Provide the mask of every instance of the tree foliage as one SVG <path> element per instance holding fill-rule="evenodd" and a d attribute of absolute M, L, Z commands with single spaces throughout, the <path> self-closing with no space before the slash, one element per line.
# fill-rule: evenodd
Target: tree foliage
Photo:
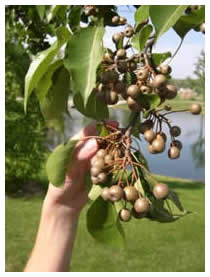
<path fill-rule="evenodd" d="M 37 96 L 44 118 L 48 126 L 63 132 L 64 121 L 67 110 L 67 104 L 69 96 L 73 97 L 74 107 L 84 115 L 99 121 L 100 137 L 106 137 L 110 143 L 114 143 L 105 130 L 101 121 L 109 117 L 108 104 L 115 102 L 116 94 L 112 92 L 120 75 L 120 85 L 127 88 L 137 83 L 136 68 L 145 66 L 149 73 L 146 79 L 151 83 L 160 71 L 160 67 L 171 55 L 170 51 L 165 53 L 152 53 L 152 47 L 164 33 L 173 28 L 182 40 L 189 30 L 198 28 L 204 20 L 204 6 L 200 7 L 197 11 L 193 11 L 189 17 L 186 13 L 187 5 L 158 5 L 136 6 L 135 21 L 135 26 L 131 27 L 128 23 L 127 37 L 119 33 L 119 39 L 114 38 L 116 49 L 112 50 L 104 47 L 103 39 L 105 28 L 109 26 L 117 26 L 126 25 L 126 19 L 118 16 L 117 6 L 103 6 L 57 5 L 55 6 L 8 6 L 5 11 L 8 16 L 6 26 L 12 26 L 14 32 L 13 36 L 15 41 L 20 41 L 21 46 L 32 60 L 25 78 L 25 107 L 31 104 L 33 93 Z M 171 222 L 176 220 L 187 213 L 182 207 L 176 194 L 171 192 L 168 206 L 164 200 L 155 200 L 151 192 L 153 185 L 147 163 L 139 150 L 136 156 L 132 153 L 143 167 L 131 171 L 122 166 L 121 177 L 117 176 L 115 182 L 120 182 L 124 179 L 133 182 L 133 174 L 137 180 L 135 184 L 138 191 L 147 197 L 152 204 L 152 208 L 146 217 L 160 222 Z M 96 186 L 92 186 L 91 195 L 95 196 L 87 214 L 87 227 L 90 233 L 99 241 L 118 247 L 123 241 L 124 235 L 119 219 L 119 206 L 122 210 L 122 203 L 104 203 L 99 195 L 100 189 Z M 143 93 L 138 95 L 131 104 L 130 119 L 126 130 L 137 136 L 136 124 L 140 124 L 140 114 L 145 118 L 156 115 L 160 123 L 159 114 L 155 114 L 156 110 L 165 100 L 165 96 L 161 95 L 161 90 L 157 93 L 159 86 L 154 85 L 148 89 L 156 93 Z M 71 160 L 71 154 L 75 143 L 70 140 L 66 143 L 59 146 L 50 157 L 47 164 L 48 176 L 54 185 L 62 185 L 66 171 L 66 164 Z M 138 56 L 128 57 L 125 64 L 126 68 L 123 72 L 123 63 L 119 66 L 129 48 L 133 48 L 133 52 L 138 51 Z M 104 87 L 109 89 L 109 97 L 100 94 Z M 131 133 L 121 135 L 130 147 L 129 137 Z M 170 79 L 170 71 L 163 76 L 164 80 Z M 175 214 L 171 211 L 170 204 L 176 210 Z M 181 27 L 183 23 L 186 27 L 183 33 Z M 111 178 L 106 184 L 111 185 Z M 109 86 L 107 79 L 112 80 Z M 87 183 L 92 183 L 89 178 Z M 136 57 L 137 61 L 133 64 Z"/>

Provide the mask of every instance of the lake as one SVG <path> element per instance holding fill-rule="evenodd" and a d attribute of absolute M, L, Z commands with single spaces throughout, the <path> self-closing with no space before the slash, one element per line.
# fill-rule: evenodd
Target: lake
<path fill-rule="evenodd" d="M 143 138 L 142 139 L 139 144 L 142 152 L 148 161 L 150 169 L 152 172 L 157 174 L 185 178 L 200 180 L 205 181 L 205 119 L 203 115 L 198 115 L 196 116 L 189 113 L 176 113 L 174 114 L 168 115 L 172 125 L 178 125 L 182 130 L 181 135 L 177 138 L 184 144 L 181 153 L 180 158 L 176 160 L 169 159 L 167 153 L 170 143 L 168 138 L 166 150 L 163 153 L 155 155 L 148 153 L 146 149 L 147 144 Z M 65 139 L 69 138 L 79 131 L 84 126 L 92 120 L 87 119 L 74 109 L 71 109 L 71 118 L 67 118 L 65 122 Z M 120 127 L 125 127 L 127 123 L 129 112 L 125 110 L 115 109 L 110 110 L 111 119 L 114 119 L 120 122 Z M 50 148 L 53 149 L 57 144 L 61 143 L 64 139 L 55 134 L 51 130 L 48 135 L 48 140 Z M 168 135 L 168 130 L 163 124 L 163 131 Z M 132 145 L 136 146 L 135 141 Z"/>

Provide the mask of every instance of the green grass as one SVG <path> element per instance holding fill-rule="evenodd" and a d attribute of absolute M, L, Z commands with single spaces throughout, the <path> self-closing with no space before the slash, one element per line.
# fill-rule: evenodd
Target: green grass
<path fill-rule="evenodd" d="M 172 110 L 183 109 L 188 109 L 192 103 L 197 103 L 201 104 L 202 108 L 202 114 L 206 113 L 205 112 L 205 103 L 203 101 L 197 100 L 183 100 L 178 97 L 177 98 L 170 100 L 164 102 L 163 105 L 160 106 L 160 108 L 167 104 L 169 104 L 172 108 Z M 127 104 L 125 103 L 124 103 L 117 105 L 112 108 L 119 108 L 124 110 L 128 110 Z"/>
<path fill-rule="evenodd" d="M 204 237 L 205 224 L 204 219 L 204 187 L 201 183 L 188 180 L 168 178 L 170 177 L 156 176 L 159 180 L 167 183 L 178 192 L 183 203 L 186 209 L 194 212 L 173 223 L 168 224 L 152 222 L 146 219 L 138 220 L 134 219 L 130 222 L 124 224 L 127 240 L 127 247 L 125 250 L 113 249 L 108 248 L 95 242 L 93 238 L 89 235 L 86 229 L 85 215 L 87 208 L 81 214 L 78 233 L 74 248 L 71 271 L 84 272 L 99 272 L 103 271 L 110 272 L 164 272 L 169 271 L 175 272 L 179 271 L 184 272 L 205 272 L 204 257 L 205 248 Z M 12 272 L 22 271 L 32 248 L 38 226 L 42 201 L 42 198 L 12 198 L 6 197 L 6 271 Z"/>

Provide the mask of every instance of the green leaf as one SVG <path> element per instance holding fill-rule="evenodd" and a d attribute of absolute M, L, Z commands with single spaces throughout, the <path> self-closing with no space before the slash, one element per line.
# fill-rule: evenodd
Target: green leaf
<path fill-rule="evenodd" d="M 135 21 L 136 25 L 138 25 L 142 23 L 148 18 L 149 18 L 149 10 L 150 6 L 148 5 L 143 5 L 137 9 L 135 13 Z"/>
<path fill-rule="evenodd" d="M 176 206 L 180 211 L 184 212 L 184 209 L 179 199 L 178 194 L 174 191 L 170 190 L 169 193 L 168 197 L 167 198 L 171 200 Z"/>
<path fill-rule="evenodd" d="M 182 15 L 187 7 L 187 5 L 151 5 L 150 8 L 150 14 L 151 20 L 155 28 L 156 32 L 156 42 L 160 36 L 171 28 L 178 20 Z"/>
<path fill-rule="evenodd" d="M 95 85 L 96 79 L 96 73 L 98 66 L 101 61 L 103 56 L 103 52 L 102 41 L 104 33 L 104 27 L 102 21 L 96 26 L 88 26 L 87 28 L 83 28 L 78 32 L 71 36 L 67 49 L 66 48 L 67 57 L 65 61 L 65 65 L 70 72 L 72 76 L 72 85 L 74 94 L 81 94 L 84 107 L 87 105 L 89 97 Z"/>
<path fill-rule="evenodd" d="M 140 31 L 140 32 L 135 34 L 132 39 L 131 42 L 133 47 L 140 51 L 144 50 L 145 44 L 150 35 L 152 31 L 153 30 L 152 25 L 145 25 Z"/>
<path fill-rule="evenodd" d="M 60 13 L 60 10 L 62 10 L 67 6 L 63 5 L 52 5 L 47 16 L 47 19 L 48 23 L 56 16 L 59 11 Z"/>
<path fill-rule="evenodd" d="M 89 232 L 93 237 L 95 239 L 99 242 L 107 245 L 108 246 L 116 248 L 124 247 L 125 240 L 124 235 L 124 233 L 121 225 L 120 224 L 118 215 L 114 206 L 111 202 L 107 201 L 105 201 L 100 197 L 98 197 L 96 201 L 92 204 L 88 210 L 87 215 L 87 228 Z"/>
<path fill-rule="evenodd" d="M 146 216 L 147 217 L 152 220 L 153 220 L 164 223 L 168 222 L 172 222 L 177 220 L 180 216 L 174 216 L 171 214 L 169 212 L 166 208 L 164 208 L 163 204 L 163 200 L 156 200 L 152 201 L 152 204 L 148 213 Z"/>
<path fill-rule="evenodd" d="M 154 66 L 157 66 L 164 62 L 165 60 L 172 56 L 171 53 L 172 52 L 165 52 L 163 53 L 153 53 L 152 56 L 152 61 Z"/>
<path fill-rule="evenodd" d="M 55 186 L 62 186 L 64 183 L 67 170 L 71 164 L 72 154 L 76 144 L 79 140 L 69 140 L 67 143 L 59 145 L 53 152 L 49 157 L 46 165 L 46 169 L 49 181 L 51 183 Z"/>
<path fill-rule="evenodd" d="M 151 94 L 146 95 L 140 94 L 138 98 L 138 102 L 145 104 L 148 106 L 147 110 L 151 110 L 154 109 L 160 104 L 161 100 L 159 96 L 160 95 L 154 94 L 155 95 Z"/>
<path fill-rule="evenodd" d="M 139 47 L 141 52 L 144 48 L 147 41 L 149 37 L 152 32 L 153 28 L 152 25 L 145 25 L 141 30 L 139 34 Z"/>
<path fill-rule="evenodd" d="M 109 113 L 108 108 L 106 104 L 96 97 L 96 94 L 93 90 L 92 92 L 88 99 L 87 105 L 85 107 L 84 99 L 83 99 L 81 94 L 79 93 L 75 94 L 74 97 L 74 103 L 76 107 L 80 112 L 86 116 L 94 119 L 99 120 L 105 119 L 109 117 Z"/>
<path fill-rule="evenodd" d="M 102 188 L 98 185 L 92 185 L 92 187 L 90 191 L 89 190 L 88 198 L 93 201 L 95 201 L 101 194 Z"/>
<path fill-rule="evenodd" d="M 82 7 L 78 5 L 72 5 L 70 9 L 70 11 L 68 17 L 68 21 L 69 25 L 73 32 L 74 32 L 80 29 L 80 20 L 82 12 Z"/>
<path fill-rule="evenodd" d="M 57 69 L 63 65 L 63 60 L 58 60 L 53 63 L 49 65 L 48 70 L 41 79 L 38 84 L 35 91 L 40 103 L 42 103 L 44 99 L 47 94 L 53 83 L 52 79 L 53 75 Z"/>
<path fill-rule="evenodd" d="M 45 5 L 36 5 L 36 9 L 38 14 L 39 14 L 40 19 L 43 20 L 45 13 Z"/>
<path fill-rule="evenodd" d="M 136 121 L 135 122 L 135 123 L 132 129 L 132 135 L 138 138 L 139 138 L 139 126 L 141 121 L 140 119 L 140 115 L 139 115 Z M 132 119 L 136 114 L 136 112 L 131 112 L 129 118 L 128 122 L 130 122 Z"/>
<path fill-rule="evenodd" d="M 198 26 L 205 21 L 205 7 L 201 7 L 201 8 L 197 10 L 190 14 L 182 15 L 173 27 L 176 33 L 183 39 L 188 32 L 192 29 L 194 29 Z"/>
<path fill-rule="evenodd" d="M 39 82 L 43 76 L 47 71 L 49 67 L 49 66 L 55 57 L 62 46 L 69 38 L 70 34 L 67 28 L 65 27 L 59 27 L 56 32 L 57 36 L 57 40 L 47 49 L 37 54 L 37 55 L 32 62 L 25 77 L 25 93 L 24 106 L 25 112 L 27 107 L 27 102 L 32 92 L 36 87 Z"/>
<path fill-rule="evenodd" d="M 70 82 L 69 72 L 63 67 L 62 67 L 58 69 L 54 75 L 55 76 L 54 78 L 52 87 L 40 104 L 41 111 L 45 119 L 46 123 L 49 128 L 53 128 L 59 132 L 63 132 L 64 128 L 64 118 L 67 111 L 67 105 L 70 88 L 69 82 Z"/>

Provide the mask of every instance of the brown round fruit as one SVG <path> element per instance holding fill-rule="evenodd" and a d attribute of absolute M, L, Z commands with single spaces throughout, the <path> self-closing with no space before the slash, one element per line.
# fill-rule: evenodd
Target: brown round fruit
<path fill-rule="evenodd" d="M 120 17 L 118 16 L 114 16 L 112 19 L 112 23 L 116 25 L 119 24 L 120 20 Z"/>
<path fill-rule="evenodd" d="M 115 33 L 112 37 L 112 39 L 114 43 L 118 43 L 124 36 L 124 34 L 122 33 Z"/>
<path fill-rule="evenodd" d="M 110 199 L 110 189 L 108 187 L 104 187 L 101 193 L 101 197 L 106 201 Z"/>
<path fill-rule="evenodd" d="M 104 158 L 106 154 L 106 151 L 103 149 L 101 149 L 97 151 L 96 156 L 99 158 Z"/>
<path fill-rule="evenodd" d="M 159 183 L 155 185 L 153 189 L 153 195 L 156 197 L 154 198 L 161 199 L 166 199 L 169 193 L 169 189 L 167 185 L 163 183 Z"/>
<path fill-rule="evenodd" d="M 151 143 L 156 137 L 156 135 L 152 129 L 150 129 L 144 132 L 144 136 L 145 140 Z"/>
<path fill-rule="evenodd" d="M 146 131 L 153 128 L 153 121 L 151 120 L 148 120 L 144 121 L 144 122 L 140 124 L 139 128 L 139 132 L 142 134 L 146 133 L 144 132 Z"/>
<path fill-rule="evenodd" d="M 126 186 L 124 189 L 125 199 L 128 201 L 134 202 L 137 198 L 138 200 L 139 195 L 138 197 L 138 192 L 134 186 Z"/>
<path fill-rule="evenodd" d="M 97 156 L 93 163 L 93 167 L 97 167 L 102 168 L 104 167 L 104 159 L 103 158 L 99 158 Z"/>
<path fill-rule="evenodd" d="M 169 111 L 173 108 L 169 105 L 165 105 L 164 108 L 166 111 Z"/>
<path fill-rule="evenodd" d="M 161 73 L 164 74 L 170 74 L 172 70 L 170 66 L 166 64 L 164 65 L 163 63 L 162 66 L 161 64 L 159 68 Z"/>
<path fill-rule="evenodd" d="M 153 151 L 160 153 L 164 151 L 165 149 L 165 143 L 163 139 L 159 139 L 157 138 L 153 140 L 152 143 L 152 147 Z"/>
<path fill-rule="evenodd" d="M 112 57 L 109 53 L 105 53 L 103 59 L 103 61 L 109 64 L 113 63 L 113 61 Z"/>
<path fill-rule="evenodd" d="M 202 109 L 200 104 L 195 103 L 191 105 L 190 108 L 190 112 L 195 115 L 196 115 L 200 114 Z"/>
<path fill-rule="evenodd" d="M 181 130 L 180 127 L 176 126 L 173 126 L 172 128 L 171 126 L 170 133 L 173 137 L 177 137 L 181 134 Z"/>
<path fill-rule="evenodd" d="M 134 208 L 137 213 L 145 213 L 149 211 L 150 205 L 148 199 L 144 197 L 140 198 L 135 201 Z"/>
<path fill-rule="evenodd" d="M 118 94 L 122 94 L 126 93 L 126 86 L 124 82 L 122 81 L 118 81 L 115 85 L 114 89 Z"/>
<path fill-rule="evenodd" d="M 128 222 L 131 218 L 131 214 L 130 210 L 129 210 L 125 208 L 121 209 L 119 213 L 119 218 L 120 216 L 121 221 Z"/>
<path fill-rule="evenodd" d="M 117 68 L 120 73 L 124 73 L 127 72 L 128 67 L 127 66 L 127 62 L 122 60 L 123 61 L 118 61 L 117 64 Z"/>
<path fill-rule="evenodd" d="M 138 86 L 136 85 L 130 85 L 127 90 L 127 95 L 128 95 L 134 99 L 136 99 L 140 93 L 140 90 Z"/>
<path fill-rule="evenodd" d="M 128 26 L 125 30 L 124 32 L 126 37 L 130 38 L 131 37 L 132 37 L 134 33 L 134 29 L 130 26 Z"/>
<path fill-rule="evenodd" d="M 168 155 L 170 159 L 178 159 L 180 155 L 180 151 L 178 147 L 174 146 L 170 147 L 170 148 L 168 152 Z"/>
<path fill-rule="evenodd" d="M 114 185 L 110 187 L 110 200 L 114 201 L 118 201 L 123 198 L 124 194 L 124 192 L 122 188 L 121 187 L 117 185 Z"/>
<path fill-rule="evenodd" d="M 183 146 L 181 142 L 182 141 L 176 140 L 174 140 L 171 144 L 171 146 L 175 146 L 180 150 L 181 150 Z"/>
<path fill-rule="evenodd" d="M 119 76 L 117 72 L 112 70 L 113 71 L 107 71 L 103 73 L 101 80 L 102 83 L 106 85 L 110 83 L 116 83 L 118 80 Z"/>
<path fill-rule="evenodd" d="M 103 172 L 102 171 L 102 168 L 97 167 L 93 166 L 90 171 L 91 171 L 91 176 L 96 177 L 100 174 L 99 173 Z"/>
<path fill-rule="evenodd" d="M 153 87 L 155 88 L 159 88 L 166 84 L 166 78 L 163 74 L 159 74 L 155 76 L 153 80 Z"/>
<path fill-rule="evenodd" d="M 141 81 L 144 80 L 146 80 L 148 78 L 149 74 L 149 70 L 146 68 L 138 70 L 137 74 L 135 75 L 137 75 L 137 79 Z"/>
<path fill-rule="evenodd" d="M 159 133 L 158 133 L 156 137 L 156 138 L 164 141 L 165 143 L 167 141 L 167 137 L 165 133 L 163 132 Z"/>
<path fill-rule="evenodd" d="M 118 59 L 122 59 L 126 57 L 126 50 L 124 49 L 119 49 L 116 54 Z"/>
<path fill-rule="evenodd" d="M 115 105 L 118 101 L 119 100 L 117 92 L 116 92 L 112 90 L 111 92 L 110 90 L 109 99 L 109 104 L 111 105 Z"/>
<path fill-rule="evenodd" d="M 128 107 L 133 111 L 141 111 L 142 109 L 141 105 L 131 97 L 129 96 L 128 95 L 127 101 Z"/>
<path fill-rule="evenodd" d="M 93 184 L 98 184 L 99 182 L 99 181 L 98 177 L 91 176 L 92 185 Z"/>
<path fill-rule="evenodd" d="M 108 165 L 112 163 L 113 161 L 113 157 L 114 159 L 113 155 L 109 154 L 107 154 L 104 158 L 105 164 L 109 164 Z"/>
<path fill-rule="evenodd" d="M 140 89 L 143 94 L 147 94 L 151 93 L 151 87 L 143 85 L 140 87 Z"/>
<path fill-rule="evenodd" d="M 102 173 L 98 173 L 100 174 L 97 176 L 99 184 L 100 183 L 102 183 L 106 180 L 107 176 L 104 172 L 100 172 Z"/>
<path fill-rule="evenodd" d="M 146 213 L 137 213 L 133 207 L 131 211 L 133 217 L 137 219 L 140 219 L 145 217 Z"/>
<path fill-rule="evenodd" d="M 152 154 L 156 154 L 156 153 L 153 148 L 152 145 L 153 144 L 148 144 L 147 148 L 148 152 Z"/>
<path fill-rule="evenodd" d="M 124 17 L 120 17 L 120 24 L 125 25 L 127 23 L 127 19 Z"/>
<path fill-rule="evenodd" d="M 131 72 L 136 70 L 137 66 L 136 62 L 132 61 L 131 60 L 128 64 L 128 67 Z"/>
<path fill-rule="evenodd" d="M 177 89 L 175 85 L 168 84 L 167 86 L 166 84 L 166 91 L 167 89 L 166 98 L 169 99 L 174 99 L 177 95 Z"/>

